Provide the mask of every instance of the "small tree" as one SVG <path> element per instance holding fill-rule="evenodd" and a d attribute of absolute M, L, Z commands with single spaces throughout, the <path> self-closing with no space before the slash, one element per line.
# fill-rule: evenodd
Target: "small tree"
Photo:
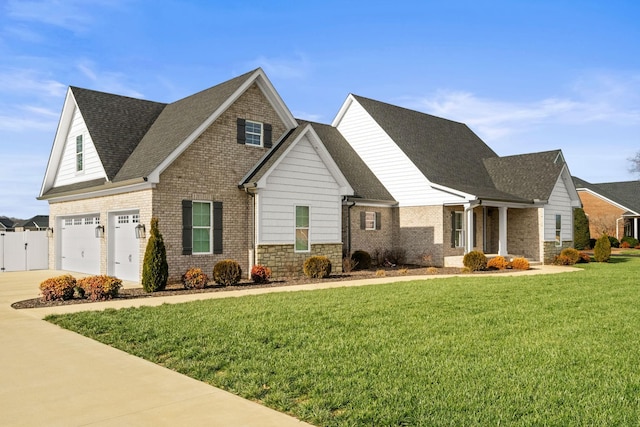
<path fill-rule="evenodd" d="M 631 163 L 630 172 L 640 174 L 640 151 L 633 157 L 628 159 Z"/>
<path fill-rule="evenodd" d="M 166 250 L 162 236 L 158 228 L 158 219 L 154 217 L 151 221 L 150 235 L 145 252 L 143 264 L 142 281 L 143 289 L 147 292 L 153 292 L 165 289 L 168 279 L 168 266 L 166 258 Z"/>
<path fill-rule="evenodd" d="M 589 218 L 588 220 L 587 216 L 582 208 L 575 208 L 574 211 L 574 246 L 576 249 L 583 250 L 589 247 L 590 243 Z"/>
<path fill-rule="evenodd" d="M 594 251 L 594 259 L 598 262 L 608 262 L 610 258 L 611 252 L 611 246 L 608 234 L 604 234 L 599 238 L 598 238 L 595 244 Z"/>

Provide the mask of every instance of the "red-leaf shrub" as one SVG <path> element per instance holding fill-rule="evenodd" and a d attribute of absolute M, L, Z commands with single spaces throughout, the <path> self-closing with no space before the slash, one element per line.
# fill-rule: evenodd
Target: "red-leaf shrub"
<path fill-rule="evenodd" d="M 251 278 L 254 283 L 259 284 L 268 283 L 271 276 L 272 272 L 270 268 L 262 265 L 254 265 L 251 270 Z"/>
<path fill-rule="evenodd" d="M 530 267 L 529 261 L 525 258 L 521 257 L 517 257 L 512 260 L 511 265 L 512 269 L 524 270 L 528 270 Z"/>
<path fill-rule="evenodd" d="M 84 292 L 85 297 L 93 301 L 102 301 L 111 299 L 117 296 L 119 291 L 122 286 L 122 280 L 117 278 L 105 275 L 97 275 L 95 276 L 91 276 L 78 280 L 77 284 Z"/>
<path fill-rule="evenodd" d="M 495 257 L 490 259 L 487 263 L 487 268 L 491 268 L 495 269 L 502 270 L 507 268 L 508 262 L 503 256 L 497 256 Z"/>
<path fill-rule="evenodd" d="M 65 300 L 71 299 L 73 297 L 76 284 L 76 279 L 70 275 L 63 275 L 47 279 L 40 283 L 39 287 L 44 301 Z"/>
<path fill-rule="evenodd" d="M 207 284 L 209 280 L 208 276 L 199 268 L 191 268 L 183 274 L 182 278 L 182 282 L 185 289 L 203 289 Z"/>

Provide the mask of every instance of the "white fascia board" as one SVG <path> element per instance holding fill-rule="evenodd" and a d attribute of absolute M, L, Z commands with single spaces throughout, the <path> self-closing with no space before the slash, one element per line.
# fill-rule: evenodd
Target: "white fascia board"
<path fill-rule="evenodd" d="M 434 189 L 440 191 L 459 197 L 463 198 L 469 201 L 473 201 L 479 198 L 475 195 L 458 190 L 452 188 L 437 184 L 433 183 L 429 181 L 429 185 Z"/>
<path fill-rule="evenodd" d="M 333 121 L 332 120 L 331 126 L 335 127 L 337 128 L 342 119 L 351 105 L 355 100 L 353 96 L 353 94 L 349 94 L 342 105 Z"/>
<path fill-rule="evenodd" d="M 576 207 L 581 207 L 581 202 L 579 196 L 567 164 L 565 162 L 562 169 L 560 176 L 563 180 L 568 192 L 572 202 L 572 206 Z M 574 206 L 577 201 L 578 205 Z"/>
<path fill-rule="evenodd" d="M 271 173 L 277 168 L 280 163 L 302 139 L 303 137 L 308 136 L 310 143 L 323 162 L 327 169 L 339 185 L 341 196 L 353 195 L 354 191 L 341 171 L 329 153 L 319 137 L 311 125 L 307 124 L 297 137 L 278 158 L 274 163 L 256 183 L 256 188 L 263 188 L 267 185 L 267 180 Z"/>
<path fill-rule="evenodd" d="M 275 90 L 273 86 L 268 80 L 262 69 L 257 69 L 249 79 L 248 79 L 210 116 L 171 153 L 155 170 L 151 172 L 147 178 L 152 182 L 157 183 L 162 172 L 168 167 L 217 119 L 243 94 L 255 83 L 256 83 L 266 97 L 272 104 L 282 119 L 286 126 L 290 129 L 297 126 L 295 119 Z"/>
<path fill-rule="evenodd" d="M 112 185 L 106 184 L 108 188 L 94 189 L 90 189 L 85 192 L 70 194 L 64 194 L 60 196 L 54 196 L 46 199 L 50 204 L 54 203 L 81 200 L 92 198 L 117 195 L 132 192 L 151 189 L 156 186 L 152 183 L 147 181 L 141 182 L 137 179 L 135 179 L 136 183 L 123 185 Z"/>

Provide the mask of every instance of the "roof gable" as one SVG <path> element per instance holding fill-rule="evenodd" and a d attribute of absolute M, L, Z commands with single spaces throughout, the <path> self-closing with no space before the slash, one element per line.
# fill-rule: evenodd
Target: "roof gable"
<path fill-rule="evenodd" d="M 605 199 L 617 205 L 622 209 L 629 211 L 635 215 L 640 215 L 640 181 L 627 181 L 593 184 L 576 177 L 572 178 L 577 189 L 582 190 L 586 190 L 596 194 Z"/>

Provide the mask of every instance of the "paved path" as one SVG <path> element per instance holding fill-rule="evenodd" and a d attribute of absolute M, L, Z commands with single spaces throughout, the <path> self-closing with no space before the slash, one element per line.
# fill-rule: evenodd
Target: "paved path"
<path fill-rule="evenodd" d="M 15 426 L 249 426 L 309 426 L 298 420 L 185 376 L 40 320 L 48 314 L 119 307 L 181 302 L 199 299 L 233 297 L 279 291 L 295 291 L 346 286 L 359 286 L 396 281 L 415 280 L 416 277 L 394 277 L 276 288 L 267 288 L 86 304 L 27 310 L 13 310 L 10 303 L 39 296 L 38 285 L 42 280 L 63 273 L 48 270 L 44 271 L 0 273 L 0 425 Z M 521 274 L 548 274 L 577 270 L 572 268 L 543 266 Z M 420 276 L 431 279 L 438 276 Z"/>

